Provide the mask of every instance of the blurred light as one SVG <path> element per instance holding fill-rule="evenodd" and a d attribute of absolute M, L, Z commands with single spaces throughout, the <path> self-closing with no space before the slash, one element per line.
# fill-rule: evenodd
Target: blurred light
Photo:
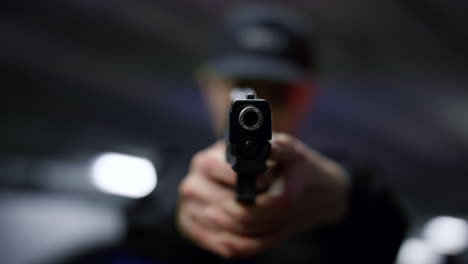
<path fill-rule="evenodd" d="M 431 219 L 425 226 L 423 232 L 423 236 L 424 238 L 434 250 L 441 254 L 452 255 L 456 255 L 461 253 L 467 249 L 468 243 L 468 225 L 466 221 L 462 219 L 453 217 L 445 216 L 439 216 Z"/>
<path fill-rule="evenodd" d="M 443 264 L 444 257 L 433 250 L 429 244 L 424 240 L 413 238 L 411 238 L 404 241 L 400 249 L 398 254 L 396 263 L 399 264 Z"/>
<path fill-rule="evenodd" d="M 104 192 L 116 195 L 132 198 L 140 198 L 149 194 L 156 187 L 157 181 L 157 173 L 152 163 L 148 159 L 117 153 L 103 153 L 97 157 L 92 165 L 91 178 L 95 187 Z"/>

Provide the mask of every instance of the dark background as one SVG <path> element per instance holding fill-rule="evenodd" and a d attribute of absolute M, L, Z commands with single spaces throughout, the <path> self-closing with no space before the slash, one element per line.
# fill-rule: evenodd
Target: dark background
<path fill-rule="evenodd" d="M 168 211 L 174 201 L 177 183 L 183 175 L 190 155 L 214 141 L 202 98 L 193 79 L 193 71 L 210 53 L 218 23 L 230 9 L 250 1 L 120 1 L 69 0 L 65 1 L 4 1 L 0 10 L 0 88 L 0 189 L 1 227 L 9 246 L 0 246 L 1 256 L 9 263 L 29 263 L 31 256 L 42 255 L 38 259 L 67 255 L 67 250 L 92 246 L 96 243 L 111 243 L 121 238 L 125 225 L 121 212 L 131 201 L 101 194 L 87 186 L 84 171 L 89 157 L 103 151 L 115 151 L 145 156 L 154 161 L 159 173 L 159 182 L 154 194 L 159 200 L 158 205 Z M 320 73 L 315 77 L 320 87 L 320 96 L 300 136 L 314 148 L 342 150 L 348 155 L 374 162 L 381 170 L 381 179 L 387 181 L 397 194 L 412 219 L 411 234 L 415 234 L 422 223 L 434 215 L 468 216 L 467 178 L 468 168 L 468 92 L 467 88 L 468 26 L 466 2 L 457 1 L 414 0 L 304 1 L 281 1 L 281 3 L 302 13 L 316 34 L 319 56 Z M 69 219 L 86 219 L 79 239 L 64 223 L 63 230 L 56 228 Z M 47 227 L 55 231 L 57 239 L 49 239 L 50 247 L 33 239 L 49 234 Z M 12 253 L 17 248 L 22 248 L 23 254 Z M 177 161 L 178 169 L 171 169 Z"/>

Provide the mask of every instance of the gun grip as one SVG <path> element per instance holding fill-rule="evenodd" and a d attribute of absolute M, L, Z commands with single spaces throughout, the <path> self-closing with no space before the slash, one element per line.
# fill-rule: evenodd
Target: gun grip
<path fill-rule="evenodd" d="M 238 174 L 236 188 L 236 198 L 238 202 L 246 204 L 251 204 L 255 203 L 256 191 L 256 175 L 252 174 Z"/>

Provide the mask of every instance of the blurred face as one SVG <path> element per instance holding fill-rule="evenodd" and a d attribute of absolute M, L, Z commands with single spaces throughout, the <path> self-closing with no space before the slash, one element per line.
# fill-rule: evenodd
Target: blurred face
<path fill-rule="evenodd" d="M 231 104 L 229 93 L 236 87 L 245 88 L 251 88 L 255 90 L 259 98 L 265 99 L 270 102 L 272 113 L 272 122 L 273 130 L 277 132 L 284 132 L 294 134 L 302 123 L 311 101 L 312 88 L 309 84 L 299 83 L 281 83 L 268 81 L 252 80 L 230 80 L 211 74 L 204 74 L 199 80 L 209 108 L 214 130 L 217 136 L 222 136 L 224 132 L 228 116 L 228 112 Z"/>

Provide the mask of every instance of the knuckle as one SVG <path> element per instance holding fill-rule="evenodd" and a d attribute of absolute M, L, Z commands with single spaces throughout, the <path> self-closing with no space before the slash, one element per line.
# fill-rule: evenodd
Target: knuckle
<path fill-rule="evenodd" d="M 206 209 L 205 214 L 207 220 L 213 223 L 219 227 L 225 227 L 225 222 L 221 216 L 219 211 L 211 207 L 210 207 Z"/>
<path fill-rule="evenodd" d="M 235 217 L 236 221 L 243 225 L 247 225 L 252 223 L 253 219 L 252 215 L 248 212 L 246 211 L 240 211 L 235 214 Z"/>
<path fill-rule="evenodd" d="M 219 161 L 213 152 L 208 152 L 203 158 L 203 165 L 208 166 L 212 166 L 212 165 L 217 163 Z"/>
<path fill-rule="evenodd" d="M 179 188 L 179 192 L 182 198 L 188 198 L 193 197 L 196 191 L 196 188 L 193 187 L 193 184 L 191 184 L 191 178 L 189 177 L 182 182 Z"/>
<path fill-rule="evenodd" d="M 296 149 L 298 146 L 300 142 L 298 139 L 293 136 L 286 134 L 282 134 L 282 136 L 278 139 L 279 143 L 285 146 L 292 147 L 290 148 Z"/>
<path fill-rule="evenodd" d="M 191 162 L 191 166 L 192 168 L 196 168 L 201 167 L 204 162 L 205 155 L 206 155 L 204 151 L 199 151 L 201 152 L 197 152 L 193 157 Z"/>
<path fill-rule="evenodd" d="M 289 135 L 285 133 L 278 133 L 276 138 L 278 142 L 285 144 L 291 143 L 292 141 L 292 136 Z"/>

